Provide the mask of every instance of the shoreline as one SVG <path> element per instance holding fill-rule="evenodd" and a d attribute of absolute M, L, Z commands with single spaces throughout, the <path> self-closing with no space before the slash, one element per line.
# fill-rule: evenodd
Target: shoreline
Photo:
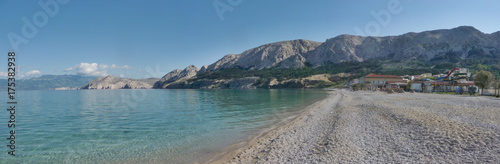
<path fill-rule="evenodd" d="M 236 143 L 228 147 L 203 163 L 413 163 L 417 162 L 422 163 L 493 163 L 500 160 L 500 107 L 497 99 L 490 99 L 486 97 L 474 96 L 468 97 L 432 94 L 411 93 L 389 94 L 382 92 L 361 91 L 351 92 L 344 90 L 328 91 L 328 97 L 309 106 L 302 112 L 292 119 L 270 129 L 266 129 L 242 142 Z"/>
<path fill-rule="evenodd" d="M 292 126 L 297 123 L 297 121 L 301 120 L 308 115 L 308 113 L 314 110 L 319 106 L 323 104 L 335 95 L 336 90 L 326 90 L 327 94 L 324 98 L 318 100 L 310 105 L 306 106 L 304 110 L 291 118 L 287 119 L 269 127 L 262 130 L 256 134 L 250 136 L 243 141 L 238 142 L 230 145 L 226 147 L 221 151 L 208 157 L 200 158 L 196 160 L 196 164 L 200 163 L 209 164 L 228 163 L 234 157 L 246 150 L 250 149 L 263 140 L 265 140 L 275 135 L 279 131 L 285 130 L 288 127 Z"/>
<path fill-rule="evenodd" d="M 308 100 L 303 101 L 299 100 L 301 103 L 285 108 L 282 112 L 278 112 L 274 115 L 270 115 L 262 119 L 262 121 L 266 121 L 265 125 L 256 127 L 244 133 L 238 137 L 232 137 L 235 139 L 227 140 L 214 146 L 203 149 L 199 149 L 195 151 L 191 152 L 187 152 L 180 156 L 184 157 L 185 154 L 189 158 L 181 159 L 174 161 L 162 157 L 169 156 L 168 152 L 166 152 L 162 149 L 155 151 L 154 150 L 154 154 L 160 154 L 149 158 L 145 157 L 128 158 L 107 162 L 108 163 L 134 163 L 147 161 L 150 163 L 205 163 L 208 161 L 213 160 L 214 157 L 219 156 L 223 152 L 228 152 L 236 149 L 245 145 L 249 141 L 257 136 L 261 135 L 264 131 L 268 131 L 280 126 L 294 119 L 312 105 L 327 98 L 329 91 L 325 90 L 321 90 L 317 95 L 310 95 L 315 97 L 313 98 L 304 98 Z"/>

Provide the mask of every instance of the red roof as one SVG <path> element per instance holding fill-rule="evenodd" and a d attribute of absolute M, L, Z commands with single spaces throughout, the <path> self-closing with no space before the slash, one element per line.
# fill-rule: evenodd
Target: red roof
<path fill-rule="evenodd" d="M 364 77 L 369 78 L 401 78 L 400 76 L 394 75 L 379 75 L 371 73 L 372 74 L 370 74 Z"/>
<path fill-rule="evenodd" d="M 462 86 L 471 86 L 476 84 L 472 82 L 473 83 L 457 83 L 457 85 Z"/>

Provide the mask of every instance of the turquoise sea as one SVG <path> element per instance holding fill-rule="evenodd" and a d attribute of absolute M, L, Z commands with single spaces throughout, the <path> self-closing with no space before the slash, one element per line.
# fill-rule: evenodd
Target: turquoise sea
<path fill-rule="evenodd" d="M 0 117 L 0 146 L 0 163 L 122 163 L 126 162 L 135 163 L 181 163 L 192 162 L 214 154 L 229 145 L 244 140 L 260 131 L 295 115 L 301 112 L 305 107 L 326 96 L 326 92 L 322 90 L 284 89 L 277 90 L 258 89 L 254 90 L 96 90 L 44 91 L 20 91 L 16 93 L 18 103 L 16 109 L 16 157 L 8 156 L 8 126 L 9 114 L 7 110 L 2 110 Z M 3 107 L 7 107 L 6 98 Z"/>

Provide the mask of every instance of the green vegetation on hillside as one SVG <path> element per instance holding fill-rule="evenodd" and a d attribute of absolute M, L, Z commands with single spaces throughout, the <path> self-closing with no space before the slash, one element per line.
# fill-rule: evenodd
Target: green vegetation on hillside
<path fill-rule="evenodd" d="M 499 55 L 496 51 L 492 50 L 487 52 L 480 48 L 472 47 L 472 49 L 467 52 L 467 56 L 464 60 L 459 56 L 463 55 L 459 52 L 454 52 L 450 51 L 442 55 L 438 55 L 431 59 L 429 63 L 434 66 L 435 69 L 450 69 L 456 67 L 469 68 L 472 73 L 476 73 L 476 72 L 481 70 L 493 72 L 491 73 L 500 78 L 500 59 Z"/>
<path fill-rule="evenodd" d="M 328 74 L 349 73 L 353 75 L 350 79 L 361 77 L 371 73 L 379 74 L 404 75 L 418 75 L 424 73 L 431 73 L 433 74 L 446 73 L 453 68 L 458 67 L 469 68 L 473 74 L 474 73 L 479 70 L 487 70 L 493 73 L 495 76 L 500 77 L 500 65 L 496 65 L 492 64 L 497 60 L 480 59 L 472 60 L 469 59 L 461 60 L 457 63 L 455 63 L 444 61 L 437 63 L 426 63 L 416 59 L 406 60 L 375 60 L 364 62 L 354 62 L 332 63 L 317 67 L 313 67 L 307 64 L 306 68 L 294 69 L 284 69 L 270 68 L 258 70 L 252 70 L 237 68 L 233 68 L 207 72 L 197 75 L 197 78 L 191 80 L 206 79 L 230 79 L 248 77 L 258 77 L 265 79 L 277 78 L 278 80 L 282 80 L 296 78 L 302 78 L 319 74 Z"/>
<path fill-rule="evenodd" d="M 280 80 L 295 78 L 302 78 L 318 74 L 327 74 L 350 73 L 354 75 L 353 78 L 364 76 L 370 73 L 402 75 L 411 75 L 425 73 L 437 73 L 443 70 L 430 69 L 430 67 L 408 68 L 402 68 L 398 67 L 394 68 L 384 68 L 384 65 L 390 64 L 392 61 L 378 60 L 363 62 L 354 62 L 332 63 L 317 67 L 307 66 L 305 68 L 295 69 L 284 69 L 270 68 L 258 70 L 251 70 L 235 68 L 207 72 L 197 75 L 197 78 L 192 80 L 203 79 L 228 79 L 248 77 L 252 76 L 255 77 L 259 77 L 265 79 L 276 78 Z"/>

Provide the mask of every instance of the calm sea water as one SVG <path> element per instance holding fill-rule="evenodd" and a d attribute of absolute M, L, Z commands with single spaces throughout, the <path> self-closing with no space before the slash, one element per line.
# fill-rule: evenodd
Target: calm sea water
<path fill-rule="evenodd" d="M 7 154 L 8 134 L 7 129 L 8 111 L 2 110 L 0 117 L 0 136 L 5 139 L 0 139 L 0 163 L 118 163 L 134 161 L 179 163 L 190 162 L 202 156 L 219 151 L 230 144 L 247 139 L 251 135 L 278 122 L 297 114 L 308 105 L 326 96 L 325 90 L 294 90 L 290 89 L 274 90 L 256 89 L 258 90 L 87 90 L 65 91 L 17 91 L 17 98 L 19 102 L 16 113 L 16 156 L 12 157 Z"/>

